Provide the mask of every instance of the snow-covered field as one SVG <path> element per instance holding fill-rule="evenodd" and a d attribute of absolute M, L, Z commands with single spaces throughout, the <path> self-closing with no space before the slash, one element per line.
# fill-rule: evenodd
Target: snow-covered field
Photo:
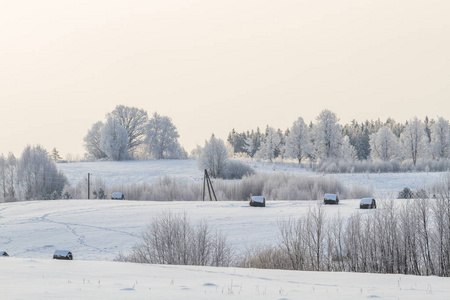
<path fill-rule="evenodd" d="M 372 274 L 315 272 L 203 267 L 189 266 L 151 265 L 98 261 L 57 261 L 40 259 L 2 258 L 0 262 L 1 267 L 0 278 L 1 299 L 11 300 L 16 299 L 32 300 L 37 299 L 106 299 L 110 300 L 121 299 L 263 299 L 269 300 L 308 299 L 324 300 L 343 299 L 406 299 L 410 300 L 449 299 L 450 291 L 449 278 Z"/>
<path fill-rule="evenodd" d="M 253 246 L 278 243 L 278 222 L 306 213 L 311 206 L 317 205 L 317 201 L 268 201 L 265 208 L 250 207 L 247 202 L 209 202 L 169 202 L 94 200 L 56 200 L 7 203 L 0 203 L 0 251 L 6 251 L 11 257 L 0 257 L 0 299 L 250 299 L 450 299 L 450 278 L 373 274 L 313 272 L 184 266 L 144 265 L 112 261 L 119 252 L 127 253 L 139 238 L 141 232 L 153 217 L 169 210 L 174 213 L 186 212 L 194 225 L 201 220 L 206 220 L 211 228 L 219 230 L 226 234 L 237 253 Z M 86 173 L 99 174 L 110 184 L 140 182 L 149 182 L 162 175 L 175 176 L 184 180 L 201 180 L 202 175 L 193 160 L 177 161 L 110 163 L 112 162 L 58 164 L 72 182 L 80 181 Z M 406 186 L 418 188 L 439 178 L 440 173 L 322 175 L 308 172 L 293 165 L 254 164 L 257 171 L 303 173 L 312 176 L 338 176 L 346 184 L 371 184 L 378 190 L 396 192 Z M 374 211 L 358 209 L 359 199 L 341 201 L 339 205 L 323 206 L 326 215 L 332 216 L 338 213 L 348 219 L 354 214 L 370 214 Z M 70 250 L 74 256 L 74 261 L 63 261 L 51 260 L 55 250 Z"/>
<path fill-rule="evenodd" d="M 238 251 L 256 245 L 276 243 L 278 234 L 277 222 L 306 212 L 311 205 L 316 205 L 316 201 L 270 201 L 265 208 L 250 207 L 247 202 L 151 202 L 100 200 L 58 200 L 9 203 L 0 203 L 0 250 L 8 252 L 11 256 L 0 258 L 1 271 L 0 276 L 1 299 L 226 299 L 347 299 L 351 297 L 357 299 L 377 298 L 384 299 L 448 299 L 450 292 L 450 278 L 424 277 L 395 275 L 313 272 L 184 266 L 143 265 L 110 261 L 121 251 L 126 253 L 139 238 L 139 234 L 152 217 L 164 211 L 187 212 L 193 224 L 202 219 L 208 220 L 209 225 L 227 234 L 229 240 Z M 339 211 L 342 216 L 350 218 L 353 213 L 369 214 L 373 211 L 358 209 L 359 200 L 344 200 L 337 206 L 324 206 L 327 215 L 333 215 Z M 71 250 L 75 261 L 55 261 L 51 259 L 55 249 Z"/>
<path fill-rule="evenodd" d="M 310 207 L 316 205 L 317 201 L 268 201 L 265 208 L 250 207 L 247 201 L 202 201 L 174 202 L 99 200 L 55 200 L 53 201 L 38 201 L 7 203 L 0 204 L 0 239 L 1 251 L 5 251 L 16 257 L 33 258 L 51 258 L 55 250 L 60 249 L 71 250 L 76 259 L 89 260 L 113 260 L 119 252 L 127 253 L 139 238 L 142 231 L 152 218 L 165 212 L 180 213 L 186 212 L 194 225 L 205 219 L 211 228 L 226 233 L 234 249 L 241 251 L 253 246 L 277 243 L 278 222 L 293 217 L 295 218 L 307 212 Z M 331 216 L 338 212 L 344 217 L 349 217 L 354 213 L 367 214 L 371 211 L 359 211 L 359 200 L 342 200 L 338 206 L 324 206 L 325 213 Z"/>
<path fill-rule="evenodd" d="M 186 160 L 158 160 L 111 162 L 107 161 L 93 162 L 59 163 L 57 167 L 66 174 L 70 184 L 77 184 L 79 181 L 87 179 L 87 174 L 91 173 L 91 179 L 100 178 L 109 186 L 119 186 L 123 184 L 140 183 L 144 182 L 149 183 L 157 179 L 162 176 L 170 176 L 185 181 L 201 181 L 203 177 L 203 172 L 199 170 L 196 160 L 192 159 Z M 256 172 L 263 172 L 267 173 L 280 172 L 298 175 L 311 176 L 321 176 L 337 178 L 345 184 L 350 186 L 355 185 L 373 186 L 374 190 L 374 197 L 379 198 L 395 198 L 400 190 L 406 187 L 415 190 L 423 188 L 439 179 L 444 174 L 439 172 L 405 173 L 364 173 L 342 174 L 329 174 L 315 173 L 300 167 L 296 164 L 267 163 L 252 161 L 245 161 L 254 168 Z"/>
<path fill-rule="evenodd" d="M 193 180 L 200 180 L 204 174 L 198 168 L 196 160 L 190 159 L 185 160 L 155 160 L 133 161 L 109 161 L 87 162 L 61 163 L 57 164 L 58 169 L 62 171 L 67 177 L 70 184 L 76 184 L 80 181 L 87 179 L 87 174 L 90 173 L 93 179 L 100 178 L 109 186 L 136 183 L 149 183 L 161 177 L 166 175 L 186 181 Z"/>

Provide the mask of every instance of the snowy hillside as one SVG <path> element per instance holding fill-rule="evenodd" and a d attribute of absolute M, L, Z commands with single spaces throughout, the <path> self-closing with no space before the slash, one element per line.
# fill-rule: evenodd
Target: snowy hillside
<path fill-rule="evenodd" d="M 70 184 L 74 185 L 81 181 L 86 180 L 89 172 L 93 181 L 96 178 L 100 178 L 105 182 L 107 186 L 119 186 L 123 184 L 142 183 L 149 183 L 163 176 L 170 176 L 183 181 L 201 181 L 203 177 L 203 172 L 198 169 L 196 160 L 190 159 L 186 160 L 157 160 L 135 161 L 121 161 L 117 162 L 111 161 L 64 163 L 57 164 L 58 169 L 62 171 L 67 177 Z M 378 198 L 395 198 L 399 191 L 406 187 L 415 190 L 423 188 L 439 179 L 444 174 L 439 172 L 421 173 L 365 173 L 343 174 L 329 174 L 315 173 L 300 167 L 296 164 L 267 163 L 252 161 L 245 161 L 258 172 L 270 173 L 277 172 L 300 175 L 332 177 L 337 178 L 345 184 L 350 186 L 355 185 L 374 186 L 374 196 Z"/>
<path fill-rule="evenodd" d="M 238 251 L 244 251 L 247 247 L 277 243 L 278 221 L 306 213 L 311 206 L 316 205 L 316 201 L 268 201 L 265 208 L 250 207 L 248 202 L 225 201 L 185 202 L 126 201 L 112 200 L 55 200 L 53 201 L 38 201 L 7 203 L 0 203 L 0 244 L 5 251 L 16 257 L 33 258 L 51 258 L 55 250 L 60 249 L 71 250 L 76 260 L 113 260 L 119 252 L 129 252 L 134 243 L 138 240 L 142 231 L 152 218 L 168 210 L 175 213 L 186 212 L 194 224 L 201 220 L 206 220 L 212 229 L 217 229 L 226 234 L 233 247 Z M 371 211 L 359 211 L 359 200 L 342 200 L 338 206 L 324 206 L 326 214 L 333 215 L 339 212 L 343 216 L 349 217 L 354 213 L 367 214 Z"/>
<path fill-rule="evenodd" d="M 169 211 L 175 213 L 186 212 L 194 225 L 205 219 L 211 228 L 225 233 L 233 249 L 239 254 L 255 246 L 274 245 L 279 242 L 278 222 L 302 215 L 322 201 L 268 201 L 265 208 L 250 207 L 246 201 L 190 202 L 95 200 L 56 200 L 0 203 L 0 251 L 6 251 L 11 257 L 0 257 L 0 277 L 1 299 L 224 299 L 369 299 L 447 299 L 450 294 L 450 279 L 424 276 L 315 272 L 186 266 L 133 264 L 113 261 L 120 252 L 127 254 L 139 239 L 141 233 L 154 217 Z M 110 185 L 144 182 L 150 182 L 161 176 L 167 175 L 187 181 L 200 181 L 203 175 L 197 168 L 195 160 L 169 160 L 159 161 L 103 162 L 58 164 L 58 168 L 66 173 L 72 184 L 84 179 L 88 172 L 100 177 Z M 438 179 L 443 174 L 435 173 L 380 174 L 344 174 L 330 175 L 313 173 L 289 164 L 269 164 L 250 162 L 257 172 L 281 172 L 317 176 L 335 176 L 348 185 L 358 184 L 374 186 L 375 192 L 389 199 L 405 186 L 415 189 L 420 188 Z M 370 216 L 374 210 L 359 210 L 359 199 L 341 201 L 339 205 L 322 206 L 326 216 L 332 217 L 340 214 L 345 220 L 355 215 Z M 55 250 L 70 250 L 74 256 L 74 261 L 63 261 L 51 260 Z M 382 208 L 383 198 L 378 203 Z M 396 200 L 397 205 L 404 200 Z"/>
<path fill-rule="evenodd" d="M 198 169 L 196 160 L 191 159 L 183 160 L 172 160 L 168 160 L 120 161 L 77 162 L 73 163 L 58 163 L 57 168 L 66 175 L 70 184 L 76 184 L 82 180 L 86 180 L 88 172 L 92 175 L 92 179 L 101 178 L 109 186 L 144 182 L 148 183 L 153 181 L 162 176 L 166 175 L 184 180 L 200 180 L 204 173 Z"/>
<path fill-rule="evenodd" d="M 372 274 L 346 273 L 312 272 L 206 267 L 162 265 L 151 265 L 97 261 L 61 261 L 38 259 L 8 258 L 0 258 L 1 271 L 0 276 L 1 299 L 25 299 L 29 300 L 66 299 L 106 299 L 110 300 L 121 299 L 250 299 L 284 300 L 307 299 L 323 300 L 346 299 L 377 299 L 440 300 L 448 299 L 450 292 L 449 278 Z"/>
<path fill-rule="evenodd" d="M 149 202 L 101 200 L 58 200 L 54 201 L 35 201 L 0 204 L 0 250 L 8 252 L 11 256 L 0 258 L 0 286 L 3 299 L 198 299 L 364 299 L 372 298 L 383 299 L 447 299 L 450 292 L 450 278 L 371 274 L 313 272 L 184 266 L 152 265 L 112 262 L 119 251 L 127 252 L 139 238 L 139 234 L 152 217 L 164 211 L 187 212 L 194 224 L 205 218 L 212 227 L 224 232 L 238 251 L 250 246 L 276 243 L 278 233 L 277 221 L 305 213 L 311 205 L 316 205 L 316 201 L 269 201 L 265 208 L 250 207 L 247 202 Z M 339 213 L 347 219 L 354 213 L 366 215 L 374 212 L 358 209 L 359 200 L 344 200 L 337 206 L 323 206 L 327 215 L 331 216 Z M 74 255 L 74 261 L 58 261 L 50 259 L 56 249 L 70 250 Z"/>

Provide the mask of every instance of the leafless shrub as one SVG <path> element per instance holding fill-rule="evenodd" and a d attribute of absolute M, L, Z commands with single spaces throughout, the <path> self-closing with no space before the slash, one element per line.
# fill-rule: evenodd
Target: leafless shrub
<path fill-rule="evenodd" d="M 141 241 L 136 244 L 129 255 L 119 254 L 116 260 L 140 263 L 165 264 L 188 265 L 229 266 L 232 261 L 232 252 L 231 248 L 228 244 L 226 236 L 219 232 L 212 232 L 209 227 L 206 221 L 200 222 L 196 227 L 191 224 L 186 213 L 178 214 L 172 214 L 169 210 L 156 217 L 152 221 L 142 233 Z"/>
<path fill-rule="evenodd" d="M 201 185 L 197 183 L 188 183 L 169 176 L 163 176 L 151 184 L 141 183 L 111 187 L 108 191 L 121 191 L 126 197 L 126 199 L 137 200 L 166 201 L 186 201 L 201 200 Z"/>
<path fill-rule="evenodd" d="M 269 246 L 263 247 L 257 247 L 251 248 L 246 250 L 245 254 L 240 259 L 237 264 L 238 267 L 249 268 L 274 269 L 285 269 L 289 270 L 293 267 L 289 264 L 289 260 L 286 255 L 285 251 L 277 247 Z"/>
<path fill-rule="evenodd" d="M 373 186 L 372 186 L 353 185 L 348 188 L 347 189 L 346 194 L 346 198 L 351 199 L 359 199 L 372 196 L 374 191 Z"/>
<path fill-rule="evenodd" d="M 450 160 L 419 159 L 415 164 L 410 160 L 399 161 L 399 160 L 384 161 L 378 160 L 356 160 L 350 161 L 346 160 L 336 161 L 320 161 L 316 167 L 316 170 L 320 172 L 331 173 L 381 173 L 404 172 L 426 172 L 430 171 L 435 172 L 442 172 L 450 170 Z"/>

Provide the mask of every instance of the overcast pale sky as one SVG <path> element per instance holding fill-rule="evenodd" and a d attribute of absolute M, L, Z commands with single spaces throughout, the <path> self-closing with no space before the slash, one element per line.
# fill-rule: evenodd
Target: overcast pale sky
<path fill-rule="evenodd" d="M 55 146 L 62 155 L 84 153 L 83 138 L 94 122 L 101 120 L 119 104 L 146 109 L 150 115 L 154 112 L 171 117 L 180 134 L 180 143 L 189 151 L 213 134 L 225 140 L 232 128 L 241 131 L 271 126 L 285 130 L 300 116 L 307 122 L 313 121 L 324 108 L 336 113 L 342 124 L 355 120 L 394 118 L 401 123 L 413 117 L 450 118 L 450 0 L 422 0 L 282 0 L 272 1 L 250 0 L 207 1 L 193 0 L 41 0 L 0 0 L 0 153 L 14 152 L 18 156 L 27 144 L 40 144 L 50 151 Z"/>

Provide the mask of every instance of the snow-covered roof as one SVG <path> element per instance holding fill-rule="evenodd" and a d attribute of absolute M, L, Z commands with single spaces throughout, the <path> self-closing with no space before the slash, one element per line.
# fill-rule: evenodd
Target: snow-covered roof
<path fill-rule="evenodd" d="M 337 199 L 337 195 L 335 194 L 325 194 L 324 198 L 327 199 L 331 200 L 335 200 Z"/>
<path fill-rule="evenodd" d="M 70 252 L 71 251 L 64 250 L 56 250 L 54 253 L 55 256 L 68 256 Z"/>
<path fill-rule="evenodd" d="M 363 204 L 372 204 L 372 201 L 375 199 L 371 198 L 362 198 L 360 203 Z"/>
<path fill-rule="evenodd" d="M 251 197 L 252 201 L 252 202 L 256 202 L 263 203 L 264 201 L 264 196 L 253 196 Z"/>

